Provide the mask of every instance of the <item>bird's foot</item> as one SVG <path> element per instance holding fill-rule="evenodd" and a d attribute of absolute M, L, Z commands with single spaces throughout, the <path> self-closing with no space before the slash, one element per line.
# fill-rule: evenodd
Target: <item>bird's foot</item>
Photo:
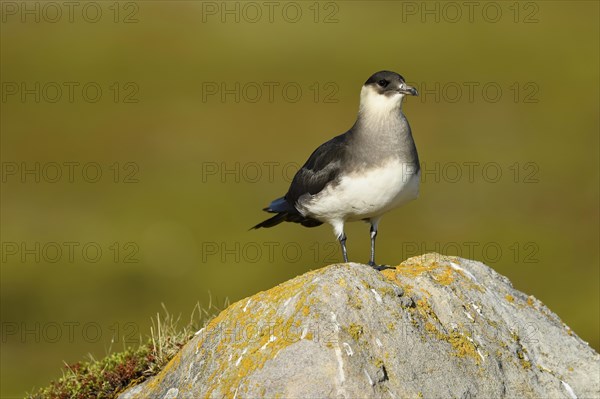
<path fill-rule="evenodd" d="M 388 269 L 394 269 L 394 268 L 388 265 L 377 265 L 375 262 L 369 261 L 368 264 L 370 266 L 374 269 L 380 271 Z"/>

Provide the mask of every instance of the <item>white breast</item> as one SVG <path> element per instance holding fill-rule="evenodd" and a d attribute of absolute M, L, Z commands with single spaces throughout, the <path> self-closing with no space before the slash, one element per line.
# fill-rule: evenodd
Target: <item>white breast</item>
<path fill-rule="evenodd" d="M 303 215 L 312 217 L 322 221 L 346 221 L 360 220 L 379 216 L 396 207 L 417 198 L 419 190 L 420 172 L 415 173 L 415 165 L 403 163 L 398 160 L 393 160 L 377 168 L 348 175 L 343 177 L 338 184 L 329 185 L 321 192 L 313 196 L 302 197 L 298 202 L 297 207 Z"/>

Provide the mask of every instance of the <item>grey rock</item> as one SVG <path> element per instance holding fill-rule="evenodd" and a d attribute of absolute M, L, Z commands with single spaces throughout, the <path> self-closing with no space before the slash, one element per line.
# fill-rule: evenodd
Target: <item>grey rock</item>
<path fill-rule="evenodd" d="M 395 268 L 379 272 L 363 264 L 336 264 L 305 274 L 232 305 L 215 318 L 186 345 L 158 375 L 120 395 L 119 399 L 150 398 L 170 399 L 205 398 L 419 398 L 600 398 L 600 356 L 537 299 L 515 290 L 507 279 L 481 263 L 437 254 L 428 254 L 407 260 Z"/>

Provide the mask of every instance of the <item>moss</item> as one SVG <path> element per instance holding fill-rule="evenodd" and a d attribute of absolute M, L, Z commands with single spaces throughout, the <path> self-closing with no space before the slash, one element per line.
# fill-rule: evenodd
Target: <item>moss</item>
<path fill-rule="evenodd" d="M 107 398 L 113 398 L 129 387 L 136 385 L 165 369 L 176 362 L 172 361 L 179 355 L 181 347 L 190 340 L 201 321 L 193 322 L 194 312 L 189 324 L 183 327 L 178 327 L 178 319 L 174 319 L 164 308 L 165 312 L 161 319 L 159 314 L 153 322 L 154 327 L 161 332 L 160 336 L 155 336 L 152 328 L 151 335 L 147 342 L 135 348 L 128 348 L 121 352 L 112 353 L 100 360 L 93 359 L 79 362 L 66 366 L 62 377 L 35 393 L 27 396 L 31 399 L 53 399 L 74 398 L 78 399 Z M 203 311 L 208 314 L 208 309 Z"/>
<path fill-rule="evenodd" d="M 43 389 L 28 397 L 37 399 L 46 398 L 110 398 L 130 385 L 134 384 L 143 379 L 148 363 L 154 361 L 150 345 L 144 345 L 137 349 L 129 349 L 124 352 L 114 353 L 99 361 L 79 362 L 66 366 L 63 377 L 51 383 L 49 387 Z"/>

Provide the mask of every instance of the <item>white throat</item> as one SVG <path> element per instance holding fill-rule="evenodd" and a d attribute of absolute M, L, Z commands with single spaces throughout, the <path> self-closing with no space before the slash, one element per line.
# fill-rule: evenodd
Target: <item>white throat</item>
<path fill-rule="evenodd" d="M 403 116 L 401 110 L 404 94 L 400 93 L 389 96 L 379 94 L 375 89 L 370 86 L 363 86 L 360 97 L 359 116 L 366 125 L 365 127 L 379 129 L 389 127 L 399 124 L 403 120 Z"/>

